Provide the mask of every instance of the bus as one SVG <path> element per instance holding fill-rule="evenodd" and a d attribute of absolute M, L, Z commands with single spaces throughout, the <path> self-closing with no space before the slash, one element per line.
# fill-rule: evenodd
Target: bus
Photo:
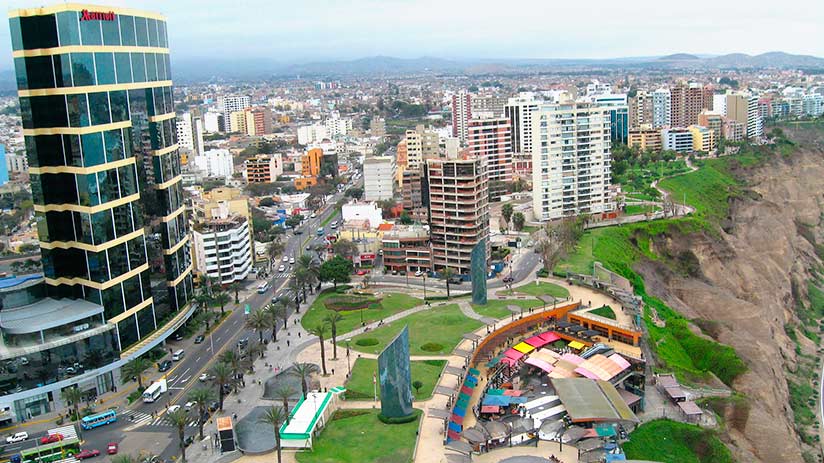
<path fill-rule="evenodd" d="M 80 447 L 80 441 L 76 438 L 68 438 L 61 441 L 46 445 L 42 445 L 37 447 L 21 450 L 19 454 L 12 455 L 10 462 L 30 463 L 29 462 L 45 463 L 60 461 L 71 457 L 79 453 Z"/>
<path fill-rule="evenodd" d="M 97 414 L 87 416 L 82 418 L 81 425 L 83 429 L 88 430 L 117 421 L 116 412 L 113 410 L 107 410 L 107 411 Z"/>
<path fill-rule="evenodd" d="M 142 396 L 143 403 L 152 403 L 156 401 L 161 395 L 167 391 L 167 385 L 165 379 L 160 379 L 159 381 L 155 382 L 145 390 Z"/>

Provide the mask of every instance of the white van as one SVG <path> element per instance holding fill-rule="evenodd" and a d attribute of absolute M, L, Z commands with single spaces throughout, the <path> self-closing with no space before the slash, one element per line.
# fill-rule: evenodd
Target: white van
<path fill-rule="evenodd" d="M 257 288 L 257 293 L 261 294 L 266 293 L 266 292 L 269 288 L 269 286 L 268 282 L 263 282 L 265 283 L 261 283 Z"/>
<path fill-rule="evenodd" d="M 179 350 L 175 352 L 174 352 L 172 356 L 172 360 L 175 361 L 179 361 L 183 358 L 185 354 L 184 350 Z"/>

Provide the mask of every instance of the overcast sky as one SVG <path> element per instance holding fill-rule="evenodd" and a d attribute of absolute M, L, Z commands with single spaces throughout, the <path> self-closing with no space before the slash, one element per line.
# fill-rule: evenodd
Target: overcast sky
<path fill-rule="evenodd" d="M 112 0 L 106 4 L 157 11 L 167 16 L 172 59 L 215 56 L 245 58 L 264 57 L 286 63 L 385 55 L 410 58 L 425 56 L 449 58 L 603 58 L 660 55 L 679 52 L 715 54 L 738 52 L 753 54 L 774 51 L 824 56 L 824 40 L 820 40 L 824 19 L 823 0 L 786 0 L 779 2 L 752 0 L 590 0 L 586 1 L 530 0 L 491 1 L 487 0 L 235 0 L 224 1 L 198 0 Z M 0 68 L 11 67 L 9 30 L 7 25 L 0 27 Z M 56 3 L 43 0 L 7 0 L 10 9 Z"/>

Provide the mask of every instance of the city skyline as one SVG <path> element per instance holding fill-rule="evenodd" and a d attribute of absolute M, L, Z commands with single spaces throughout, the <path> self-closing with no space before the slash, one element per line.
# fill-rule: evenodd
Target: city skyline
<path fill-rule="evenodd" d="M 507 59 L 605 59 L 660 56 L 676 53 L 710 54 L 745 53 L 753 55 L 773 51 L 820 56 L 824 56 L 824 46 L 814 41 L 799 41 L 798 37 L 812 36 L 824 19 L 824 8 L 809 1 L 791 2 L 778 11 L 766 5 L 754 5 L 738 0 L 719 4 L 705 0 L 694 1 L 688 9 L 663 11 L 651 1 L 643 0 L 628 6 L 599 1 L 586 6 L 550 4 L 532 1 L 519 2 L 519 8 L 503 9 L 492 14 L 486 8 L 476 8 L 465 1 L 438 3 L 430 0 L 381 2 L 362 0 L 342 6 L 324 2 L 290 4 L 249 1 L 239 8 L 233 4 L 214 4 L 206 8 L 189 0 L 173 3 L 151 0 L 139 2 L 116 0 L 110 5 L 158 11 L 170 22 L 170 45 L 179 60 L 206 57 L 229 57 L 233 60 L 260 59 L 282 64 L 302 64 L 318 61 L 355 59 L 374 56 L 413 58 L 424 56 L 462 60 Z M 33 8 L 42 3 L 32 0 L 14 0 L 9 8 Z M 0 30 L 0 46 L 10 50 L 10 36 L 7 27 Z M 267 8 L 279 13 L 271 17 L 250 15 L 248 11 L 261 11 Z M 7 54 L 0 60 L 0 69 L 12 69 L 11 55 Z M 766 26 L 771 30 L 792 30 L 794 34 L 759 34 Z M 537 18 L 541 20 L 527 22 L 524 18 Z"/>

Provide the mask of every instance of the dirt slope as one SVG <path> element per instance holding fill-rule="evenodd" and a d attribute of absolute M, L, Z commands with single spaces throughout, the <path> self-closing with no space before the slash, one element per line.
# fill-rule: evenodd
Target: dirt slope
<path fill-rule="evenodd" d="M 730 430 L 729 435 L 739 461 L 786 462 L 802 462 L 801 444 L 793 428 L 793 415 L 790 406 L 784 370 L 793 370 L 796 361 L 795 344 L 785 333 L 784 324 L 797 321 L 791 281 L 803 283 L 809 276 L 806 270 L 820 263 L 810 242 L 799 234 L 797 223 L 808 224 L 821 243 L 824 183 L 824 152 L 817 149 L 806 149 L 798 152 L 789 160 L 777 160 L 755 170 L 742 173 L 751 191 L 747 198 L 735 200 L 731 207 L 730 220 L 718 235 L 702 233 L 687 236 L 663 237 L 654 244 L 660 251 L 675 255 L 684 250 L 692 251 L 700 263 L 700 273 L 690 277 L 675 274 L 662 264 L 645 262 L 636 269 L 643 275 L 649 292 L 663 299 L 687 317 L 718 321 L 720 328 L 714 335 L 720 342 L 733 346 L 748 365 L 749 371 L 736 380 L 735 388 L 750 397 L 752 406 L 749 419 L 743 431 Z M 804 352 L 813 353 L 816 347 L 802 336 Z"/>

